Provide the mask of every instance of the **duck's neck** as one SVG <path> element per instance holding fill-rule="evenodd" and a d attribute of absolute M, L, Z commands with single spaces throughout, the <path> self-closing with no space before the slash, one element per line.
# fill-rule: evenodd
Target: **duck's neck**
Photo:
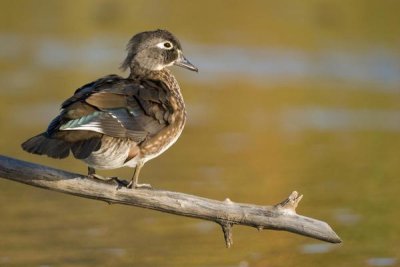
<path fill-rule="evenodd" d="M 169 70 L 165 68 L 161 70 L 151 70 L 139 67 L 140 66 L 133 66 L 135 67 L 131 67 L 131 71 L 129 77 L 128 76 L 129 79 L 138 80 L 148 79 L 155 80 L 159 80 L 163 82 L 168 85 L 169 88 L 174 91 L 178 90 L 179 92 L 179 86 L 177 81 L 170 71 Z"/>
<path fill-rule="evenodd" d="M 129 78 L 133 78 L 132 79 L 139 77 L 146 78 L 154 77 L 159 71 L 152 70 L 145 68 L 143 68 L 138 65 L 134 65 L 130 67 L 130 73 Z"/>

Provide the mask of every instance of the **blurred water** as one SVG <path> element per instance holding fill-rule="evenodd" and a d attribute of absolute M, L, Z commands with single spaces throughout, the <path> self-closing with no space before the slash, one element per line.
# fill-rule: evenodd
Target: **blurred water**
<path fill-rule="evenodd" d="M 311 52 L 289 49 L 282 49 L 265 46 L 261 48 L 249 48 L 215 45 L 205 45 L 185 43 L 185 51 L 201 70 L 201 75 L 187 77 L 202 82 L 211 82 L 220 81 L 221 77 L 236 76 L 245 77 L 259 83 L 267 84 L 296 79 L 334 79 L 352 83 L 369 83 L 380 84 L 373 89 L 387 91 L 400 92 L 400 55 L 397 51 L 379 47 L 370 47 L 360 50 L 338 50 L 334 48 Z M 126 43 L 126 39 L 118 38 L 114 36 L 94 38 L 77 43 L 70 41 L 49 38 L 37 39 L 28 38 L 21 35 L 5 34 L 0 35 L 1 46 L 0 59 L 15 60 L 19 59 L 26 48 L 31 49 L 32 60 L 22 67 L 27 67 L 31 64 L 44 69 L 72 69 L 78 66 L 86 71 L 95 73 L 113 64 L 115 66 L 122 61 L 123 55 L 121 48 Z M 23 42 L 29 46 L 22 46 Z"/>
<path fill-rule="evenodd" d="M 327 253 L 338 247 L 339 246 L 337 246 L 330 244 L 304 244 L 301 249 L 302 253 L 307 254 L 318 254 Z"/>
<path fill-rule="evenodd" d="M 400 171 L 400 51 L 398 3 L 394 1 L 376 2 L 367 1 L 329 2 L 258 1 L 248 2 L 203 1 L 199 4 L 189 1 L 84 1 L 79 3 L 64 1 L 0 1 L 0 34 L 0 121 L 1 131 L 0 146 L 2 154 L 77 172 L 86 172 L 85 164 L 71 158 L 60 161 L 27 154 L 20 149 L 20 142 L 46 128 L 48 123 L 58 112 L 60 103 L 78 87 L 103 75 L 120 72 L 118 67 L 125 55 L 125 44 L 134 32 L 156 28 L 168 28 L 180 38 L 187 57 L 201 69 L 197 75 L 173 67 L 182 88 L 188 110 L 188 123 L 181 138 L 170 150 L 144 167 L 141 179 L 159 188 L 223 200 L 228 197 L 233 201 L 264 205 L 277 203 L 295 189 L 305 196 L 298 209 L 299 213 L 328 221 L 345 242 L 341 245 L 332 245 L 287 233 L 234 227 L 234 247 L 225 249 L 219 226 L 208 222 L 178 217 L 130 207 L 110 205 L 29 187 L 0 179 L 0 266 L 321 266 L 397 266 L 400 256 L 398 178 Z M 133 170 L 119 169 L 104 173 L 129 178 Z"/>
<path fill-rule="evenodd" d="M 311 107 L 304 107 L 298 108 L 294 107 L 282 112 L 282 126 L 284 130 L 291 132 L 310 130 L 333 131 L 371 131 L 375 130 L 393 132 L 400 132 L 400 111 L 374 110 L 355 110 L 335 108 Z"/>
<path fill-rule="evenodd" d="M 394 266 L 396 263 L 397 262 L 396 259 L 392 258 L 372 258 L 368 260 L 367 263 L 370 266 Z"/>

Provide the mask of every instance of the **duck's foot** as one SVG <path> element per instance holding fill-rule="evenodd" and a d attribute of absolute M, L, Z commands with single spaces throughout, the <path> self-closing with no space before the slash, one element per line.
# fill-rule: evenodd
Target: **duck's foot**
<path fill-rule="evenodd" d="M 134 183 L 133 179 L 132 181 L 130 181 L 126 187 L 132 189 L 152 189 L 152 186 L 149 184 L 142 184 Z"/>
<path fill-rule="evenodd" d="M 104 177 L 97 174 L 91 174 L 87 176 L 90 178 L 100 180 L 108 183 L 112 182 L 117 184 L 118 188 L 124 187 L 128 187 L 129 183 L 128 181 L 120 179 L 120 178 L 116 176 L 110 177 Z"/>

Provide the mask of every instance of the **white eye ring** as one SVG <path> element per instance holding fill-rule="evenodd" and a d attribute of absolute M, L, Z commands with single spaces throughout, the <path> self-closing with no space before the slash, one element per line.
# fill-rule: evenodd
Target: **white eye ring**
<path fill-rule="evenodd" d="M 171 50 L 173 48 L 173 44 L 169 41 L 163 41 L 165 42 L 161 42 L 156 45 L 157 47 L 162 49 Z"/>

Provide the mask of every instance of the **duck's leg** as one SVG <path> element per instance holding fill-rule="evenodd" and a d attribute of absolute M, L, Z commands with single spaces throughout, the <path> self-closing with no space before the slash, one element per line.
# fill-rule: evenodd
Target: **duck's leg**
<path fill-rule="evenodd" d="M 130 182 L 127 186 L 129 188 L 145 188 L 150 189 L 152 188 L 150 184 L 140 184 L 138 183 L 138 179 L 140 171 L 144 164 L 144 162 L 140 161 L 136 165 L 134 173 Z"/>
<path fill-rule="evenodd" d="M 95 179 L 104 180 L 106 180 L 106 178 L 96 174 L 95 171 L 95 169 L 89 166 L 88 167 L 88 177 Z"/>
<path fill-rule="evenodd" d="M 128 182 L 124 180 L 119 179 L 119 177 L 104 177 L 99 175 L 95 173 L 95 169 L 89 166 L 88 167 L 88 177 L 99 180 L 103 181 L 108 182 L 112 181 L 117 183 L 119 187 L 120 186 L 127 186 L 128 184 Z"/>

